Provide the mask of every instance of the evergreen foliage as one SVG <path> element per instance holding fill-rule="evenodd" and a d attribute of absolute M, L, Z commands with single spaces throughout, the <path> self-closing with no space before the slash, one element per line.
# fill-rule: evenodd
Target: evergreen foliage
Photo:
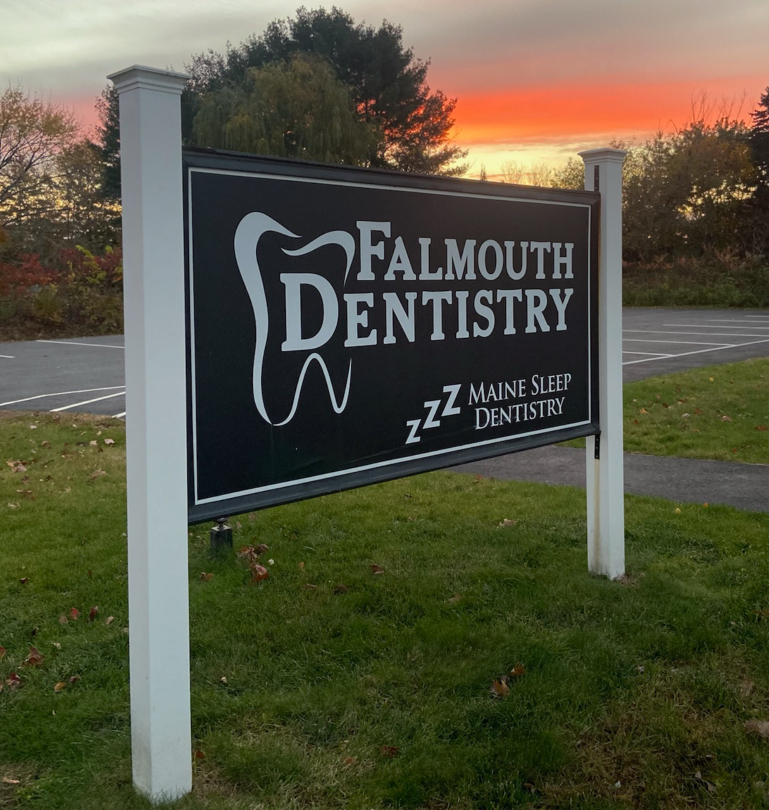
<path fill-rule="evenodd" d="M 366 165 L 429 173 L 462 174 L 466 167 L 455 164 L 467 154 L 451 142 L 456 99 L 449 99 L 440 90 L 432 92 L 426 82 L 429 62 L 417 59 L 411 49 L 403 48 L 402 28 L 385 21 L 377 28 L 362 23 L 356 25 L 350 15 L 335 7 L 330 10 L 299 8 L 295 18 L 271 22 L 261 36 L 254 35 L 237 47 L 228 46 L 224 55 L 211 51 L 195 56 L 187 67 L 193 77 L 192 92 L 182 100 L 189 107 L 186 119 L 194 118 L 206 92 L 247 85 L 249 69 L 290 62 L 292 56 L 301 53 L 324 57 L 339 80 L 349 88 L 358 116 L 365 122 L 376 125 L 382 135 L 354 162 Z"/>

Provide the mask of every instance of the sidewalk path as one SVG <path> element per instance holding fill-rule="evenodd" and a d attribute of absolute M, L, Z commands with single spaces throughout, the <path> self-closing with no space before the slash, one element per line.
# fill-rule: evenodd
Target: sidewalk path
<path fill-rule="evenodd" d="M 657 496 L 680 502 L 723 504 L 746 510 L 769 512 L 769 465 L 726 462 L 624 453 L 625 493 Z M 585 488 L 585 450 L 567 447 L 549 446 L 451 468 L 453 471 L 475 474 L 497 479 L 540 482 Z"/>

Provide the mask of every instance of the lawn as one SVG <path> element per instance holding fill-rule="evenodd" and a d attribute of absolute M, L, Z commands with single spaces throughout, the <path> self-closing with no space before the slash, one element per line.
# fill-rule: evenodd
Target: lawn
<path fill-rule="evenodd" d="M 624 386 L 625 450 L 631 452 L 769 464 L 769 357 L 728 364 L 711 366 L 634 382 Z"/>
<path fill-rule="evenodd" d="M 627 579 L 613 583 L 586 573 L 584 493 L 571 489 L 435 473 L 234 518 L 236 548 L 267 544 L 259 558 L 270 577 L 253 585 L 248 555 L 211 559 L 206 525 L 190 532 L 191 667 L 195 789 L 178 808 L 441 808 L 759 808 L 769 804 L 769 515 L 634 497 L 627 498 Z M 131 789 L 128 690 L 123 425 L 96 417 L 28 414 L 0 420 L 2 538 L 0 588 L 0 807 L 60 810 L 148 807 Z M 680 400 L 700 395 L 684 388 Z"/>
<path fill-rule="evenodd" d="M 769 358 L 758 358 L 730 364 L 715 365 L 624 384 L 624 448 L 626 452 L 739 462 L 769 464 Z M 585 447 L 584 438 L 563 443 L 568 446 Z"/>

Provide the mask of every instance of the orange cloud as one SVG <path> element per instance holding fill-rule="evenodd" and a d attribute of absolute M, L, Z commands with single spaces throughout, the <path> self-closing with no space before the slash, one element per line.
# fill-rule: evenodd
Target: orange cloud
<path fill-rule="evenodd" d="M 578 141 L 598 135 L 609 137 L 645 136 L 659 130 L 668 131 L 691 120 L 693 105 L 705 90 L 708 98 L 717 111 L 722 98 L 733 103 L 730 114 L 746 118 L 755 106 L 765 86 L 764 79 L 750 78 L 706 83 L 699 87 L 692 83 L 629 84 L 625 86 L 603 84 L 557 85 L 541 87 L 512 88 L 490 93 L 465 94 L 460 97 L 456 110 L 456 140 L 461 144 L 528 142 Z"/>

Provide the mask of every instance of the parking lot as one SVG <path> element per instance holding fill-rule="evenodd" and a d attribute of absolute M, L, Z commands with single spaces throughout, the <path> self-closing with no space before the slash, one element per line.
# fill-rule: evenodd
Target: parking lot
<path fill-rule="evenodd" d="M 57 412 L 88 412 L 121 418 L 125 416 L 124 352 L 122 336 L 36 341 L 0 344 L 0 408 L 10 410 L 27 410 Z M 753 357 L 769 356 L 769 311 L 715 310 L 625 309 L 623 313 L 623 376 L 626 381 L 717 363 L 733 362 Z"/>

